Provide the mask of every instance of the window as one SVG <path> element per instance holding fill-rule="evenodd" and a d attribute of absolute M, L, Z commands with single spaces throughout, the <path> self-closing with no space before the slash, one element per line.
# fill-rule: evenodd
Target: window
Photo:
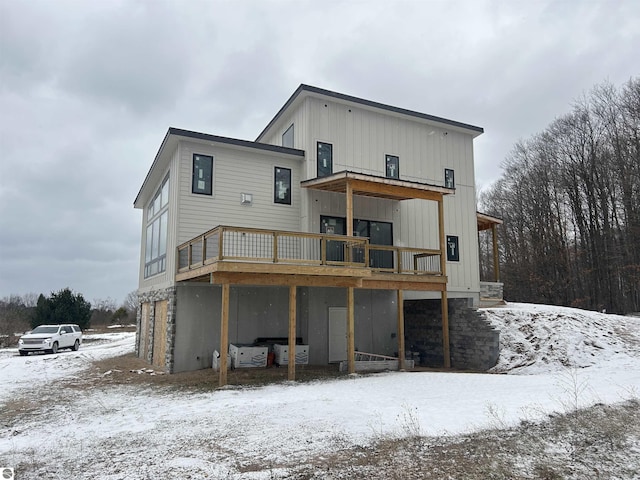
<path fill-rule="evenodd" d="M 399 179 L 399 157 L 391 155 L 386 155 L 385 159 L 386 167 L 386 177 L 389 178 Z"/>
<path fill-rule="evenodd" d="M 144 277 L 146 278 L 165 271 L 166 267 L 167 238 L 168 220 L 169 186 L 169 176 L 167 176 L 151 201 L 147 211 L 147 222 L 145 252 L 145 264 Z"/>
<path fill-rule="evenodd" d="M 447 261 L 455 261 L 455 262 L 459 261 L 459 251 L 458 236 L 446 236 L 447 257 Z"/>
<path fill-rule="evenodd" d="M 192 192 L 192 193 L 197 194 L 212 195 L 212 181 L 213 157 L 199 154 L 193 154 Z"/>
<path fill-rule="evenodd" d="M 454 169 L 445 169 L 445 187 L 448 188 L 454 189 L 455 187 Z"/>
<path fill-rule="evenodd" d="M 291 169 L 278 167 L 275 167 L 274 182 L 274 203 L 283 204 L 291 205 Z"/>
<path fill-rule="evenodd" d="M 283 133 L 282 138 L 282 146 L 285 147 L 293 148 L 294 146 L 294 126 L 293 124 Z"/>
<path fill-rule="evenodd" d="M 331 175 L 333 173 L 332 158 L 332 144 L 321 142 L 317 142 L 317 177 L 319 178 Z"/>

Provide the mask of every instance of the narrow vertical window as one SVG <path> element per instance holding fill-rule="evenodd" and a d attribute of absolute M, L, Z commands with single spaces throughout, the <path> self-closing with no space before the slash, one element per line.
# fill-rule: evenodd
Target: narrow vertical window
<path fill-rule="evenodd" d="M 331 175 L 333 173 L 332 156 L 332 144 L 321 142 L 317 142 L 317 177 L 319 178 Z"/>
<path fill-rule="evenodd" d="M 448 188 L 454 189 L 455 187 L 455 183 L 454 170 L 452 169 L 445 169 L 445 187 Z"/>
<path fill-rule="evenodd" d="M 166 268 L 167 238 L 168 232 L 169 192 L 169 176 L 167 175 L 151 201 L 147 211 L 147 220 L 145 250 L 145 262 L 144 277 L 147 278 L 153 275 L 164 272 Z"/>
<path fill-rule="evenodd" d="M 274 203 L 283 204 L 291 205 L 291 169 L 279 167 L 275 167 L 274 176 Z"/>
<path fill-rule="evenodd" d="M 212 195 L 212 181 L 213 157 L 199 154 L 193 154 L 193 161 L 192 186 L 192 193 L 208 195 Z"/>
<path fill-rule="evenodd" d="M 283 133 L 282 138 L 282 146 L 285 147 L 293 148 L 294 146 L 294 126 L 292 123 L 291 126 Z"/>
<path fill-rule="evenodd" d="M 392 155 L 385 155 L 386 171 L 386 177 L 388 178 L 399 179 L 399 157 Z"/>
<path fill-rule="evenodd" d="M 458 236 L 446 236 L 447 257 L 447 261 L 455 261 L 455 262 L 459 261 L 459 247 Z"/>

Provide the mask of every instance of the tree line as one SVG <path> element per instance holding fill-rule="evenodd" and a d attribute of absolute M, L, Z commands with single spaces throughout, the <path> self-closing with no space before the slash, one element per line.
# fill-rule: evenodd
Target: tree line
<path fill-rule="evenodd" d="M 501 276 L 506 300 L 542 303 L 621 313 L 640 312 L 640 78 L 632 78 L 619 88 L 609 83 L 599 84 L 575 102 L 570 112 L 556 119 L 542 132 L 516 144 L 502 165 L 503 171 L 501 178 L 480 196 L 480 210 L 505 220 L 498 230 Z M 481 242 L 482 265 L 486 268 L 490 264 L 487 244 Z"/>
<path fill-rule="evenodd" d="M 137 300 L 137 295 L 135 291 L 129 293 L 120 307 L 112 298 L 95 300 L 91 303 L 85 300 L 82 294 L 72 292 L 68 287 L 47 296 L 40 294 L 31 293 L 23 295 L 12 295 L 0 299 L 0 346 L 12 344 L 18 334 L 42 324 L 56 324 L 67 323 L 78 324 L 83 330 L 91 326 L 98 327 L 116 324 L 131 324 L 136 322 Z"/>

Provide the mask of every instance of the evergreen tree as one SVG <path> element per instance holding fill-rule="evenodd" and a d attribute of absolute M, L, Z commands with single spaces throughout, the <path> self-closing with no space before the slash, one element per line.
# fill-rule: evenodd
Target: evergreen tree
<path fill-rule="evenodd" d="M 32 319 L 32 328 L 42 324 L 56 324 L 69 323 L 78 324 L 83 330 L 90 325 L 91 307 L 90 303 L 86 301 L 81 294 L 74 294 L 68 287 L 56 293 L 52 293 L 50 298 L 46 298 L 43 294 L 39 296 L 34 315 Z"/>

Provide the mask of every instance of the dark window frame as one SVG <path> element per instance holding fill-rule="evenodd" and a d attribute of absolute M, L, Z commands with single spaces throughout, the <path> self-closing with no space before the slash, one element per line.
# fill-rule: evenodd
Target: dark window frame
<path fill-rule="evenodd" d="M 446 239 L 447 261 L 452 262 L 459 262 L 460 260 L 459 241 L 459 237 L 454 235 L 447 235 Z"/>
<path fill-rule="evenodd" d="M 316 155 L 317 173 L 317 178 L 320 178 L 332 175 L 333 173 L 333 144 L 326 142 L 321 141 L 317 141 Z M 323 167 L 322 171 L 323 170 L 328 170 L 328 173 L 321 173 L 320 161 L 321 159 L 321 145 L 329 147 L 328 151 L 329 151 L 328 167 Z"/>
<path fill-rule="evenodd" d="M 147 222 L 145 230 L 145 258 L 144 279 L 166 272 L 166 260 L 168 236 L 169 191 L 169 174 L 167 174 L 150 203 L 150 205 L 147 210 Z M 154 250 L 157 250 L 156 254 L 154 254 Z"/>
<path fill-rule="evenodd" d="M 294 128 L 294 124 L 292 123 L 285 131 L 282 135 L 282 145 L 283 147 L 294 148 L 294 138 L 295 133 Z"/>
<path fill-rule="evenodd" d="M 385 154 L 385 172 L 386 178 L 399 179 L 399 156 L 395 155 Z M 390 174 L 390 170 L 395 172 L 392 174 Z M 390 169 L 390 166 L 396 167 Z"/>
<path fill-rule="evenodd" d="M 202 154 L 197 153 L 193 153 L 192 160 L 192 194 L 213 196 L 213 166 L 214 156 Z M 209 175 L 207 179 L 206 172 L 204 174 L 204 179 L 202 180 L 205 184 L 203 189 L 196 187 L 196 180 L 203 177 L 196 176 L 196 159 L 200 160 L 201 159 L 209 161 Z"/>
<path fill-rule="evenodd" d="M 389 251 L 374 251 L 369 260 L 369 267 L 390 269 L 394 268 L 394 259 L 393 252 Z M 376 244 L 372 243 L 370 245 L 393 246 L 394 238 L 394 226 L 393 222 L 376 220 L 360 219 L 353 218 L 353 227 L 354 235 L 356 237 L 358 222 L 366 224 L 367 238 L 371 239 L 371 224 L 384 224 L 389 226 L 390 240 L 390 244 Z M 339 250 L 341 246 L 336 241 L 327 241 L 327 260 L 332 261 L 343 261 L 344 259 L 340 253 L 335 251 L 334 244 Z M 345 227 L 345 232 L 343 235 L 346 235 L 346 217 L 330 215 L 320 215 L 320 232 L 323 233 L 323 226 L 331 220 L 342 221 Z M 355 261 L 364 261 L 364 253 L 362 250 L 358 253 L 354 248 L 356 256 Z M 342 235 L 335 232 L 334 235 Z"/>
<path fill-rule="evenodd" d="M 292 193 L 291 189 L 292 185 L 292 171 L 290 168 L 274 166 L 274 203 L 278 204 L 287 205 L 292 205 Z M 285 177 L 288 181 L 284 198 L 280 198 L 278 189 L 279 187 L 278 183 L 279 179 L 278 178 L 279 174 L 286 173 Z"/>
<path fill-rule="evenodd" d="M 445 168 L 444 173 L 444 184 L 445 188 L 448 188 L 455 189 L 455 173 L 453 169 Z"/>

